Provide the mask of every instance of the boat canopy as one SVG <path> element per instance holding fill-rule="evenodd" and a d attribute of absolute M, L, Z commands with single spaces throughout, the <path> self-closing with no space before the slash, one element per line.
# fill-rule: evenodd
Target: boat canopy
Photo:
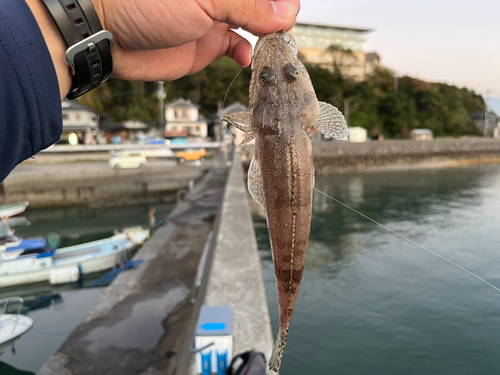
<path fill-rule="evenodd" d="M 36 249 L 40 249 L 45 248 L 46 244 L 46 240 L 42 237 L 36 237 L 38 238 L 27 239 L 23 239 L 21 243 L 17 246 L 7 248 L 7 251 L 23 250 L 27 251 Z"/>

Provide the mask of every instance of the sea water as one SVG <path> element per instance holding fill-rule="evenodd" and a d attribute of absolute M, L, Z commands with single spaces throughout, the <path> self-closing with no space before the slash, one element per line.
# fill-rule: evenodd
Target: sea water
<path fill-rule="evenodd" d="M 287 375 L 320 374 L 378 374 L 382 375 L 399 374 L 498 374 L 500 366 L 500 293 L 463 271 L 393 234 L 315 191 L 311 233 L 303 280 L 292 320 L 280 373 Z M 397 232 L 455 262 L 500 287 L 500 164 L 442 169 L 419 169 L 338 174 L 315 177 L 317 188 Z M 267 229 L 262 211 L 254 212 L 254 220 L 274 335 L 278 330 L 279 320 L 276 287 Z"/>

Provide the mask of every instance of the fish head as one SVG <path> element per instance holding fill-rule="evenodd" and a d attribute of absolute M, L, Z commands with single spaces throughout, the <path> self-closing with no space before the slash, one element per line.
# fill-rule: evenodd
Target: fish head
<path fill-rule="evenodd" d="M 265 102 L 270 102 L 289 97 L 293 94 L 302 93 L 311 93 L 315 96 L 313 87 L 310 78 L 306 69 L 298 57 L 296 42 L 293 36 L 284 31 L 280 31 L 271 34 L 267 34 L 259 38 L 254 50 L 252 62 L 252 76 L 250 84 L 250 108 L 254 107 L 260 103 Z"/>

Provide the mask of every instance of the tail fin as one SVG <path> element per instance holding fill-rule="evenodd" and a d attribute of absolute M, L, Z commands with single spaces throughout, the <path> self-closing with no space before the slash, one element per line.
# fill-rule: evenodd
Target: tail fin
<path fill-rule="evenodd" d="M 283 331 L 280 327 L 278 335 L 273 348 L 269 363 L 269 369 L 276 372 L 280 369 L 281 361 L 283 356 L 284 348 L 286 344 L 288 329 L 284 330 Z"/>

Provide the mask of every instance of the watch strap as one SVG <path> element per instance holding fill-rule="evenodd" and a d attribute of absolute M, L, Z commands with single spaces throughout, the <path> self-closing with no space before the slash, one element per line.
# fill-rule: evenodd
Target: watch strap
<path fill-rule="evenodd" d="M 103 29 L 96 12 L 90 0 L 43 0 L 56 24 L 68 48 L 66 56 L 72 72 L 72 86 L 67 98 L 74 99 L 98 86 L 109 78 L 112 72 L 112 64 L 111 49 L 113 42 L 113 37 L 111 33 Z"/>

